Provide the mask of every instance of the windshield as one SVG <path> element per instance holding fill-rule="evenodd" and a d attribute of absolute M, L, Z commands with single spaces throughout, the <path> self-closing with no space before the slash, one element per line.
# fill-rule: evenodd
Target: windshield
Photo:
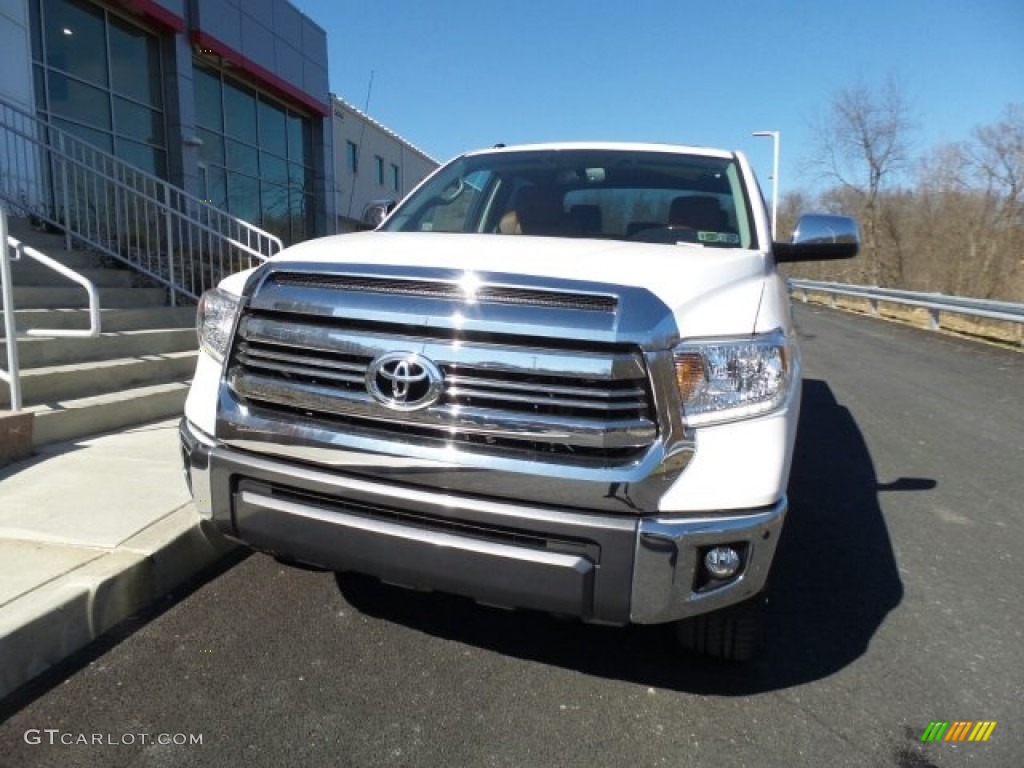
<path fill-rule="evenodd" d="M 682 242 L 721 248 L 753 248 L 754 237 L 739 171 L 733 159 L 658 151 L 543 149 L 524 151 L 487 153 L 461 157 L 443 168 L 400 205 L 381 229 L 385 231 L 467 233 L 534 236 L 616 239 L 673 245 Z"/>

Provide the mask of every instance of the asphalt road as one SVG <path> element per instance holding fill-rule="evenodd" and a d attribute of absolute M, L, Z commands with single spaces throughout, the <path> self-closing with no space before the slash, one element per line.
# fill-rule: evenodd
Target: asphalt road
<path fill-rule="evenodd" d="M 445 596 L 414 594 L 353 578 L 338 586 L 331 575 L 286 568 L 261 555 L 242 560 L 121 629 L 0 708 L 0 766 L 515 766 L 892 766 L 1019 766 L 1024 764 L 1024 728 L 1021 588 L 1024 583 L 1024 355 L 821 309 L 797 307 L 806 374 L 800 441 L 791 483 L 791 511 L 773 575 L 772 626 L 767 652 L 755 666 L 733 666 L 679 653 L 663 628 L 595 628 L 534 614 L 497 611 Z M 932 720 L 997 721 L 987 743 L 920 743 L 921 734 Z"/>

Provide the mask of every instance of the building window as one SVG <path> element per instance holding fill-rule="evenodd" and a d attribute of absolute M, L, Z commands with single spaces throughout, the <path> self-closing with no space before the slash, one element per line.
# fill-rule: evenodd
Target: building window
<path fill-rule="evenodd" d="M 351 141 L 346 141 L 346 153 L 347 163 L 346 165 L 348 172 L 354 175 L 358 173 L 358 145 Z"/>
<path fill-rule="evenodd" d="M 194 62 L 193 74 L 198 132 L 202 142 L 200 153 L 206 184 L 205 195 L 210 202 L 281 237 L 287 243 L 297 242 L 313 235 L 314 185 L 311 120 L 251 86 L 235 79 L 197 58 Z"/>
<path fill-rule="evenodd" d="M 165 177 L 167 172 L 163 80 L 159 37 L 111 12 L 82 0 L 33 0 L 30 4 L 34 45 L 33 55 L 38 106 L 49 122 L 150 173 Z"/>
<path fill-rule="evenodd" d="M 378 185 L 384 186 L 385 182 L 385 163 L 383 158 L 379 156 L 375 156 L 376 177 Z"/>
<path fill-rule="evenodd" d="M 400 189 L 400 170 L 398 166 L 392 163 L 391 168 L 391 187 L 394 192 L 398 192 Z"/>

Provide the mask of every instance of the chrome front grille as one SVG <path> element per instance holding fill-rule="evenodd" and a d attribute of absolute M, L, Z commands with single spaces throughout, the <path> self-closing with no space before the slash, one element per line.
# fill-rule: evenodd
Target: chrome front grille
<path fill-rule="evenodd" d="M 295 417 L 370 435 L 437 445 L 455 445 L 464 450 L 522 454 L 546 461 L 621 463 L 643 452 L 657 440 L 658 430 L 643 352 L 624 344 L 573 343 L 562 340 L 361 321 L 349 318 L 330 318 L 250 309 L 240 322 L 237 340 L 228 368 L 228 384 L 237 399 L 253 407 L 287 412 Z M 375 399 L 367 389 L 367 372 L 378 357 L 396 352 L 416 353 L 434 362 L 444 378 L 441 394 L 435 403 L 418 410 L 393 410 Z"/>

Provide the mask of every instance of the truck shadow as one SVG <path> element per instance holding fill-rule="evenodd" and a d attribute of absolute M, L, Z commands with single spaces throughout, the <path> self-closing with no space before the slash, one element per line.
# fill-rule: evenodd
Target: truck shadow
<path fill-rule="evenodd" d="M 746 665 L 719 662 L 677 650 L 670 627 L 604 628 L 523 612 L 509 612 L 477 606 L 466 600 L 445 595 L 413 593 L 349 574 L 338 578 L 342 594 L 356 610 L 436 636 L 516 657 L 637 684 L 703 694 L 741 695 L 781 689 L 827 677 L 861 657 L 888 613 L 902 601 L 903 590 L 878 498 L 879 491 L 928 489 L 936 486 L 933 480 L 908 478 L 880 487 L 864 438 L 849 411 L 837 402 L 825 381 L 804 381 L 802 412 L 790 486 L 790 510 L 771 578 L 769 633 L 764 653 L 755 663 Z"/>

